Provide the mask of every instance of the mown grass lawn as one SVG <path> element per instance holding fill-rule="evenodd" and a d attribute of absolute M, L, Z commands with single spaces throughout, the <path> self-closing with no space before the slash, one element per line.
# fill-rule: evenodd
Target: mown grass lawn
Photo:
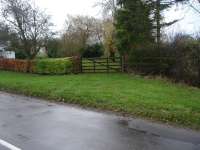
<path fill-rule="evenodd" d="M 26 95 L 36 96 L 51 99 L 58 101 L 62 100 L 65 102 L 79 104 L 83 106 L 92 107 L 126 113 L 133 116 L 137 116 L 163 122 L 166 122 L 182 126 L 196 129 L 200 129 L 200 89 L 174 84 L 166 81 L 151 79 L 145 79 L 142 77 L 123 74 L 83 74 L 77 75 L 55 76 L 46 76 L 26 74 L 2 71 L 0 71 L 0 89 L 22 93 Z"/>

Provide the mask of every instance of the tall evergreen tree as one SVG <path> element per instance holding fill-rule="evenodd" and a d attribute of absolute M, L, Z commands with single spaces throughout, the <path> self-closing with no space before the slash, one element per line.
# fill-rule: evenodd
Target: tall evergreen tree
<path fill-rule="evenodd" d="M 119 7 L 116 13 L 116 25 L 115 23 L 116 29 L 116 41 L 118 49 L 119 50 L 121 54 L 128 53 L 126 52 L 131 51 L 136 47 L 140 45 L 144 45 L 145 42 L 151 42 L 154 40 L 152 32 L 153 32 L 153 18 L 149 16 L 151 16 L 151 11 L 152 7 L 151 4 L 146 1 L 138 0 L 119 0 L 118 3 L 118 7 Z"/>

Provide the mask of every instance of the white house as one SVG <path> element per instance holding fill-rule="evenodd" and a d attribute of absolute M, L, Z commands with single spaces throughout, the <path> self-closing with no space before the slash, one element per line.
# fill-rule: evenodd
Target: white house
<path fill-rule="evenodd" d="M 0 58 L 13 59 L 15 59 L 15 52 L 13 51 L 6 51 L 5 48 L 7 46 L 1 45 L 0 46 Z"/>
<path fill-rule="evenodd" d="M 42 58 L 48 57 L 48 56 L 47 52 L 46 47 L 42 47 L 42 49 L 41 47 L 38 53 L 37 52 L 37 57 Z"/>

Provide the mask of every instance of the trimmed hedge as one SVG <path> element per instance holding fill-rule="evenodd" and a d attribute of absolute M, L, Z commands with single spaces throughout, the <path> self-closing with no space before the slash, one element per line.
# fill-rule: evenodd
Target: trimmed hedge
<path fill-rule="evenodd" d="M 132 71 L 137 73 L 141 73 L 145 75 L 160 75 L 168 77 L 172 79 L 177 82 L 184 82 L 190 85 L 196 86 L 200 87 L 200 40 L 186 35 L 177 35 L 173 40 L 165 43 L 162 43 L 158 48 L 156 45 L 152 44 L 148 44 L 140 46 L 135 47 L 133 51 L 130 52 L 126 57 L 126 70 L 128 71 Z"/>
<path fill-rule="evenodd" d="M 26 72 L 38 74 L 65 74 L 72 73 L 73 71 L 73 64 L 71 59 L 69 58 L 64 58 L 60 59 L 38 59 L 30 61 L 25 60 L 9 59 L 0 59 L 0 69 L 3 70 L 7 70 L 11 71 L 22 72 L 26 73 Z"/>
<path fill-rule="evenodd" d="M 34 65 L 33 69 L 33 73 L 44 74 L 64 74 L 71 73 L 72 71 L 72 62 L 71 60 L 67 58 L 62 58 L 64 59 L 42 59 L 34 60 L 33 63 Z"/>

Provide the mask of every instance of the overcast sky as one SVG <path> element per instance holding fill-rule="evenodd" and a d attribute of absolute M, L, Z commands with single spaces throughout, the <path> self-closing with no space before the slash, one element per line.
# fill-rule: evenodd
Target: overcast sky
<path fill-rule="evenodd" d="M 35 0 L 37 5 L 43 9 L 46 9 L 46 12 L 52 16 L 53 23 L 56 25 L 59 30 L 63 28 L 67 15 L 87 15 L 96 17 L 100 17 L 100 9 L 93 6 L 99 1 L 97 0 Z"/>
<path fill-rule="evenodd" d="M 166 19 L 167 21 L 171 21 L 175 19 L 180 19 L 180 21 L 169 27 L 167 29 L 168 32 L 176 33 L 177 32 L 184 32 L 190 34 L 200 33 L 200 14 L 193 10 L 191 7 L 187 6 L 182 6 L 178 5 L 180 6 L 175 6 L 167 11 L 166 15 Z M 193 4 L 196 6 L 200 6 L 198 3 L 197 5 Z M 198 7 L 199 8 L 200 10 L 200 7 Z"/>
<path fill-rule="evenodd" d="M 87 15 L 97 17 L 101 17 L 100 10 L 98 7 L 94 7 L 94 5 L 100 0 L 35 0 L 37 5 L 43 9 L 46 9 L 47 13 L 51 15 L 53 23 L 56 25 L 56 29 L 59 30 L 63 29 L 64 23 L 67 17 L 67 15 Z M 167 14 L 166 14 L 168 22 L 169 21 L 175 19 L 182 19 L 181 21 L 172 26 L 172 27 L 168 28 L 168 31 L 173 32 L 184 32 L 192 34 L 198 31 L 200 31 L 200 15 L 198 14 L 190 8 L 180 7 L 174 7 L 174 8 L 170 10 L 169 9 Z"/>

